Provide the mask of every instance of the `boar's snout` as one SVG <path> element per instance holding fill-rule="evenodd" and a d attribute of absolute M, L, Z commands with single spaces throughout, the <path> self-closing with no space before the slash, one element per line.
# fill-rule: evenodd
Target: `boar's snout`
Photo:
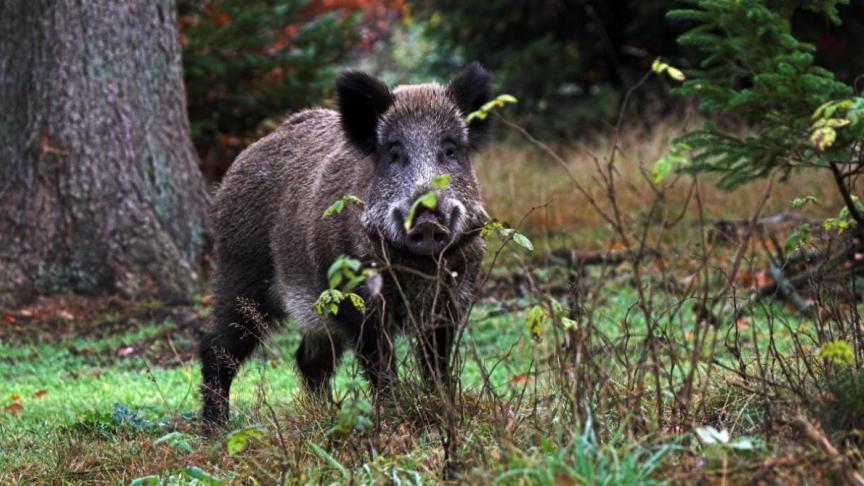
<path fill-rule="evenodd" d="M 440 254 L 450 242 L 451 238 L 451 231 L 442 222 L 437 215 L 430 211 L 424 211 L 415 218 L 412 228 L 407 234 L 407 247 L 410 252 L 416 255 L 427 256 L 434 256 Z"/>

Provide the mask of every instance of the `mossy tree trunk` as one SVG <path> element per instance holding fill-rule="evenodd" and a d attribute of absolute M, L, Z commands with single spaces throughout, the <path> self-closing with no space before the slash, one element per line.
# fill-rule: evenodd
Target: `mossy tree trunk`
<path fill-rule="evenodd" d="M 20 305 L 40 295 L 70 292 L 98 295 L 118 293 L 130 297 L 152 294 L 173 300 L 184 299 L 201 288 L 200 260 L 209 200 L 189 135 L 175 8 L 173 0 L 4 0 L 0 2 L 0 307 Z"/>

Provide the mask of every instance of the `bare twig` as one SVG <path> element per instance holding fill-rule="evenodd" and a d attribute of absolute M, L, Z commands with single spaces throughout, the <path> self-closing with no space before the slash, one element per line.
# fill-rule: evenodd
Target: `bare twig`
<path fill-rule="evenodd" d="M 804 417 L 800 415 L 793 422 L 806 438 L 822 451 L 828 458 L 834 466 L 836 470 L 844 479 L 849 484 L 857 486 L 864 486 L 864 478 L 848 458 L 836 448 L 818 426 L 811 423 Z"/>

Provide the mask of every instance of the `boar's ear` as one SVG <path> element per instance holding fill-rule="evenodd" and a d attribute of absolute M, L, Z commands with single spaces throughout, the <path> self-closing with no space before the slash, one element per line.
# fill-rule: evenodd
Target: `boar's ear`
<path fill-rule="evenodd" d="M 473 62 L 468 66 L 455 78 L 447 86 L 447 93 L 461 111 L 463 117 L 475 111 L 492 98 L 491 76 L 478 62 Z M 489 127 L 489 119 L 482 120 L 476 119 L 469 124 L 469 136 L 472 147 L 477 148 L 482 145 L 488 133 Z"/>
<path fill-rule="evenodd" d="M 341 119 L 342 128 L 350 141 L 363 151 L 370 152 L 374 150 L 377 124 L 380 118 L 393 102 L 393 95 L 385 84 L 364 73 L 356 71 L 349 71 L 340 75 L 336 82 L 337 101 Z"/>

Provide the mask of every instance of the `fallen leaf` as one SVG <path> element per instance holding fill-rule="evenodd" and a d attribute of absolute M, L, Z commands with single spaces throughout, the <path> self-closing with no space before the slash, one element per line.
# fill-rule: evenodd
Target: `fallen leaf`
<path fill-rule="evenodd" d="M 18 414 L 22 412 L 23 412 L 24 406 L 19 403 L 13 403 L 13 404 L 6 406 L 5 409 L 6 413 L 11 414 Z"/>
<path fill-rule="evenodd" d="M 129 346 L 121 348 L 117 351 L 118 356 L 124 357 L 132 354 L 136 351 L 133 347 Z"/>
<path fill-rule="evenodd" d="M 74 320 L 74 317 L 75 318 L 73 314 L 67 310 L 63 309 L 58 312 L 58 316 L 63 319 L 66 320 Z"/>
<path fill-rule="evenodd" d="M 38 399 L 43 397 L 47 395 L 48 392 L 45 390 L 38 390 L 31 396 L 34 398 Z"/>
<path fill-rule="evenodd" d="M 21 400 L 21 396 L 17 394 L 14 394 L 10 396 L 10 400 L 14 402 L 17 402 Z"/>
<path fill-rule="evenodd" d="M 530 375 L 523 373 L 517 375 L 513 377 L 512 382 L 515 385 L 526 383 L 532 379 L 533 377 Z"/>
<path fill-rule="evenodd" d="M 756 286 L 761 287 L 769 284 L 772 280 L 766 271 L 761 271 L 754 274 L 753 276 Z"/>
<path fill-rule="evenodd" d="M 567 486 L 577 486 L 583 484 L 582 482 L 569 476 L 562 474 L 555 477 L 554 484 L 558 485 Z"/>
<path fill-rule="evenodd" d="M 12 324 L 16 322 L 17 320 L 15 316 L 13 314 L 5 313 L 3 316 L 3 321 L 7 323 Z"/>

